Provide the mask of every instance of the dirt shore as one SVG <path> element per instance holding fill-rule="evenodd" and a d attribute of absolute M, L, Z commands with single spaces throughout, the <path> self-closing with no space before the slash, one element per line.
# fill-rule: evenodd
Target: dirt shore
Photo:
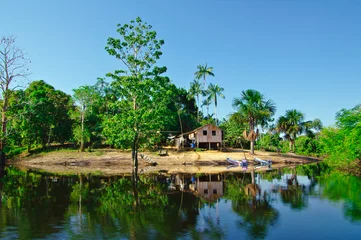
<path fill-rule="evenodd" d="M 279 154 L 271 152 L 255 151 L 255 155 L 250 155 L 249 150 L 235 149 L 230 149 L 226 152 L 211 150 L 198 152 L 194 151 L 185 151 L 179 152 L 169 149 L 166 156 L 159 156 L 157 152 L 139 152 L 157 162 L 157 166 L 149 166 L 139 155 L 139 173 L 159 173 L 159 172 L 171 174 L 178 173 L 209 173 L 232 172 L 240 172 L 245 171 L 240 166 L 229 168 L 225 158 L 231 158 L 236 160 L 247 159 L 249 164 L 247 172 L 254 170 L 258 171 L 268 171 L 269 167 L 263 167 L 255 168 L 253 159 L 256 157 L 265 160 L 272 160 L 272 169 L 288 166 L 292 166 L 314 162 L 321 161 L 321 159 L 291 154 Z M 90 153 L 58 151 L 12 160 L 8 164 L 17 166 L 26 169 L 33 169 L 62 174 L 93 173 L 104 175 L 116 175 L 129 174 L 132 172 L 131 161 L 131 153 L 127 152 L 108 149 L 100 149 Z"/>

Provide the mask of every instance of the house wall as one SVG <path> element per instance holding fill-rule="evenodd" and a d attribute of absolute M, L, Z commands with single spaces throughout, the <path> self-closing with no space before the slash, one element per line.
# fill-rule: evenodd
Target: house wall
<path fill-rule="evenodd" d="M 197 189 L 199 196 L 200 196 L 204 198 L 209 199 L 216 197 L 222 196 L 223 194 L 223 182 L 197 182 Z"/>
<path fill-rule="evenodd" d="M 222 130 L 219 128 L 215 126 L 211 125 L 207 125 L 197 130 L 196 135 L 196 141 L 199 143 L 209 142 L 212 143 L 222 142 Z M 212 131 L 215 131 L 216 135 L 214 136 L 212 135 Z M 205 135 L 204 136 L 203 131 L 207 131 L 207 135 Z"/>

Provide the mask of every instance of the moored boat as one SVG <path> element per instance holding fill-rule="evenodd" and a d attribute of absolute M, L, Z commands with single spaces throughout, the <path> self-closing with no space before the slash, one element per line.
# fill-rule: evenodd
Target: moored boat
<path fill-rule="evenodd" d="M 262 165 L 263 166 L 268 166 L 272 164 L 272 161 L 270 160 L 263 160 L 258 158 L 254 158 L 255 163 L 258 164 Z"/>
<path fill-rule="evenodd" d="M 230 158 L 228 158 L 226 159 L 229 164 L 234 165 L 242 166 L 243 167 L 248 166 L 248 161 L 246 159 L 238 160 L 234 160 Z"/>

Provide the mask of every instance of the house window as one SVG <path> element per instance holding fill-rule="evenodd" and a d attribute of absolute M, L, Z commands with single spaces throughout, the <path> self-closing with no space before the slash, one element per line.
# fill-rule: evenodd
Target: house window
<path fill-rule="evenodd" d="M 217 194 L 217 189 L 213 189 L 213 194 Z"/>
<path fill-rule="evenodd" d="M 207 134 L 207 130 L 203 130 L 203 135 L 206 136 Z"/>
<path fill-rule="evenodd" d="M 216 131 L 212 131 L 212 136 L 216 136 Z"/>
<path fill-rule="evenodd" d="M 204 189 L 204 194 L 208 194 L 208 189 Z"/>

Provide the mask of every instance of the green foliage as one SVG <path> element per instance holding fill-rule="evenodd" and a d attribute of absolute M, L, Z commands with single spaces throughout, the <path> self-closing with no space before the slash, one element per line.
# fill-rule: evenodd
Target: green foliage
<path fill-rule="evenodd" d="M 264 127 L 268 126 L 268 123 L 273 120 L 272 117 L 276 111 L 276 107 L 274 103 L 271 99 L 266 100 L 264 95 L 257 91 L 252 89 L 250 89 L 241 92 L 241 97 L 233 99 L 233 106 L 238 109 L 237 115 L 238 113 L 242 122 L 248 123 L 249 134 L 247 138 L 251 143 L 251 153 L 254 154 L 254 142 L 256 138 L 257 134 L 255 134 L 255 129 L 258 133 L 258 126 Z"/>
<path fill-rule="evenodd" d="M 29 206 L 31 203 L 39 201 L 42 199 L 42 195 L 39 193 L 38 188 L 40 184 L 41 178 L 40 174 L 24 172 L 14 168 L 6 168 L 5 176 L 1 179 L 3 186 L 1 190 L 2 199 L 0 200 L 9 208 L 21 208 Z"/>
<path fill-rule="evenodd" d="M 267 134 L 261 134 L 261 135 L 258 142 L 259 146 L 265 150 L 272 151 L 278 151 L 276 150 L 281 147 L 280 142 L 281 139 L 278 133 L 273 133 L 275 134 L 269 133 L 265 133 Z"/>
<path fill-rule="evenodd" d="M 287 110 L 284 116 L 280 116 L 276 124 L 276 130 L 281 133 L 285 134 L 284 138 L 290 142 L 290 146 L 289 151 L 295 152 L 297 143 L 296 142 L 297 136 L 304 133 L 310 138 L 315 138 L 316 134 L 314 131 L 318 131 L 322 129 L 322 124 L 320 120 L 316 119 L 312 121 L 304 121 L 305 115 L 301 112 L 295 109 Z M 302 143 L 304 148 L 301 152 L 305 151 L 305 144 L 307 149 L 313 147 L 316 151 L 316 144 L 310 144 L 310 146 L 306 146 L 310 143 Z"/>
<path fill-rule="evenodd" d="M 70 195 L 70 199 L 72 202 L 87 201 L 89 197 L 90 192 L 89 189 L 89 183 L 84 184 L 80 183 L 75 183 L 72 187 L 72 191 Z"/>
<path fill-rule="evenodd" d="M 22 133 L 23 143 L 29 145 L 36 144 L 40 144 L 44 147 L 54 141 L 63 143 L 71 138 L 71 130 L 72 120 L 70 119 L 69 112 L 73 107 L 70 96 L 58 90 L 56 90 L 50 85 L 41 80 L 32 82 L 25 91 L 21 112 L 21 122 L 20 126 Z"/>
<path fill-rule="evenodd" d="M 329 163 L 336 166 L 340 166 L 344 165 L 349 166 L 353 166 L 358 163 L 361 158 L 361 105 L 358 105 L 353 108 L 348 110 L 343 109 L 336 114 L 337 128 L 329 127 L 322 130 L 320 134 L 320 146 L 322 153 L 326 158 Z"/>
<path fill-rule="evenodd" d="M 101 141 L 101 130 L 102 132 L 101 124 L 103 115 L 107 109 L 102 106 L 107 103 L 103 103 L 107 100 L 103 95 L 102 90 L 105 86 L 107 84 L 100 79 L 95 86 L 82 86 L 77 89 L 74 89 L 74 98 L 77 105 L 77 109 L 73 112 L 72 116 L 75 123 L 73 129 L 73 136 L 76 142 L 80 142 L 80 151 L 84 151 L 85 144 L 89 144 L 96 141 Z"/>
<path fill-rule="evenodd" d="M 110 185 L 105 188 L 101 194 L 99 201 L 102 203 L 100 210 L 103 212 L 116 212 L 122 209 L 127 209 L 132 210 L 134 205 L 138 202 L 142 208 L 150 206 L 155 207 L 165 207 L 168 203 L 167 196 L 162 194 L 162 186 L 149 179 L 143 179 L 139 183 L 138 187 L 135 189 L 133 185 L 131 179 L 123 178 L 116 181 Z"/>
<path fill-rule="evenodd" d="M 108 38 L 107 45 L 105 48 L 108 53 L 124 63 L 126 70 L 117 70 L 106 75 L 113 79 L 111 86 L 111 90 L 116 98 L 116 101 L 110 106 L 115 114 L 112 116 L 107 116 L 103 124 L 103 133 L 106 138 L 106 142 L 114 146 L 122 148 L 132 148 L 134 164 L 136 162 L 136 154 L 138 147 L 145 143 L 150 144 L 160 141 L 160 132 L 169 120 L 169 109 L 167 108 L 168 100 L 171 99 L 170 80 L 166 77 L 159 76 L 166 71 L 165 67 L 161 68 L 153 66 L 163 53 L 160 50 L 165 41 L 157 39 L 156 31 L 151 31 L 152 27 L 138 17 L 129 24 L 119 25 L 117 31 L 120 35 L 120 39 L 114 38 Z"/>
<path fill-rule="evenodd" d="M 297 147 L 296 150 L 296 154 L 302 155 L 313 156 L 319 156 L 321 152 L 318 138 L 314 138 L 306 136 L 301 136 L 296 139 L 296 143 L 295 143 Z"/>
<path fill-rule="evenodd" d="M 220 97 L 224 99 L 225 97 L 222 92 L 224 91 L 224 88 L 223 88 L 217 85 L 219 84 L 214 84 L 210 83 L 207 90 L 204 93 L 207 98 L 206 98 L 209 103 L 213 101 L 214 103 L 214 113 L 216 125 L 218 125 L 218 121 L 216 109 L 217 109 L 218 97 Z"/>
<path fill-rule="evenodd" d="M 335 171 L 334 171 L 327 175 L 324 175 L 319 178 L 319 183 L 323 190 L 321 196 L 331 200 L 335 202 L 344 202 L 344 213 L 347 218 L 353 222 L 357 221 L 361 223 L 361 182 L 359 177 L 354 176 L 347 174 Z"/>
<path fill-rule="evenodd" d="M 224 143 L 225 141 L 227 147 L 243 147 L 249 146 L 247 140 L 243 138 L 242 134 L 245 129 L 246 129 L 247 125 L 247 123 L 243 122 L 239 114 L 232 114 L 229 118 L 229 119 L 224 121 L 220 124 L 220 128 L 223 129 L 224 133 Z"/>

